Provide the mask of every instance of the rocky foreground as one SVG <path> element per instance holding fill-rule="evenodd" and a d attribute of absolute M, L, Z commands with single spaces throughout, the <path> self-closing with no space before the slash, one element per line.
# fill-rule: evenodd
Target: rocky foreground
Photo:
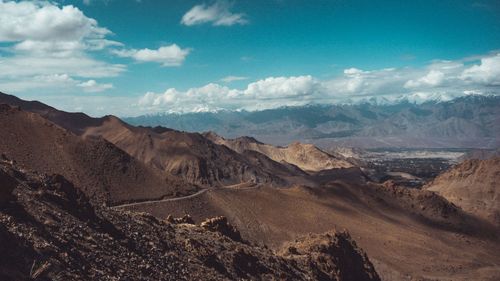
<path fill-rule="evenodd" d="M 0 163 L 0 280 L 200 280 L 242 279 L 289 280 L 380 280 L 366 254 L 359 248 L 347 232 L 331 232 L 319 235 L 308 235 L 288 244 L 282 250 L 274 252 L 264 246 L 257 246 L 243 240 L 237 229 L 230 225 L 224 217 L 209 219 L 198 225 L 193 224 L 189 217 L 160 220 L 145 214 L 114 210 L 104 206 L 94 206 L 80 190 L 60 175 L 47 175 L 22 170 L 11 161 L 3 159 Z"/>

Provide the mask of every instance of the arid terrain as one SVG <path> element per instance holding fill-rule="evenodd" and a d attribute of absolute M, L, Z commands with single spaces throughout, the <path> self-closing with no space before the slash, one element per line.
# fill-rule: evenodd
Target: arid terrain
<path fill-rule="evenodd" d="M 161 127 L 132 126 L 113 116 L 93 118 L 81 113 L 68 113 L 37 102 L 29 102 L 0 93 L 0 173 L 1 185 L 0 234 L 3 260 L 0 266 L 0 277 L 10 279 L 64 280 L 79 279 L 113 280 L 127 277 L 135 280 L 166 279 L 195 279 L 380 280 L 429 280 L 500 280 L 499 199 L 497 193 L 500 177 L 498 157 L 481 160 L 468 160 L 451 168 L 434 179 L 426 179 L 424 187 L 409 188 L 393 178 L 373 180 L 364 162 L 351 150 L 340 148 L 326 152 L 311 144 L 295 143 L 281 147 L 262 143 L 250 137 L 227 139 L 212 133 L 188 133 Z"/>
<path fill-rule="evenodd" d="M 202 280 L 268 279 L 275 278 L 293 280 L 301 279 L 336 280 L 380 280 L 366 254 L 358 248 L 348 233 L 331 231 L 327 233 L 304 236 L 274 252 L 268 248 L 254 245 L 242 239 L 237 229 L 230 225 L 224 217 L 213 218 L 196 225 L 188 217 L 160 220 L 150 215 L 96 207 L 89 203 L 85 195 L 61 175 L 43 175 L 20 169 L 7 160 L 1 160 L 0 165 L 0 182 L 2 189 L 0 196 L 0 248 L 2 252 L 0 259 L 0 279 L 5 280 Z"/>

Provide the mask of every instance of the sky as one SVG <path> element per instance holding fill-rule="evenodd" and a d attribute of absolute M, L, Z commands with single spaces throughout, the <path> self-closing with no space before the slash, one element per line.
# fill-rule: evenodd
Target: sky
<path fill-rule="evenodd" d="M 196 0 L 100 0 L 16 1 L 0 0 L 0 91 L 31 100 L 39 100 L 66 111 L 82 111 L 94 116 L 112 114 L 125 117 L 162 112 L 185 112 L 221 110 L 255 110 L 311 104 L 346 103 L 369 99 L 385 101 L 403 98 L 419 102 L 434 99 L 446 100 L 469 94 L 500 94 L 500 0 L 381 1 L 369 0 Z"/>

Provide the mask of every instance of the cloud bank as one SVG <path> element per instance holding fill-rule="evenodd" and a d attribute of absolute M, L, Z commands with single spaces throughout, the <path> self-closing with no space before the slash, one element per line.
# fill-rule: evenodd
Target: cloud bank
<path fill-rule="evenodd" d="M 271 77 L 252 82 L 243 89 L 237 89 L 214 83 L 203 86 L 182 91 L 171 87 L 162 93 L 149 92 L 140 98 L 138 104 L 140 111 L 151 112 L 187 112 L 210 111 L 223 109 L 232 110 L 262 110 L 285 106 L 297 106 L 309 104 L 340 103 L 351 103 L 364 101 L 379 102 L 390 102 L 403 99 L 414 102 L 423 102 L 434 99 L 441 100 L 448 100 L 461 96 L 472 94 L 500 94 L 500 53 L 482 56 L 480 59 L 451 61 L 434 61 L 422 68 L 390 68 L 374 70 L 363 70 L 356 68 L 349 68 L 344 70 L 342 75 L 336 78 L 328 80 L 319 80 L 309 75 L 286 77 Z"/>

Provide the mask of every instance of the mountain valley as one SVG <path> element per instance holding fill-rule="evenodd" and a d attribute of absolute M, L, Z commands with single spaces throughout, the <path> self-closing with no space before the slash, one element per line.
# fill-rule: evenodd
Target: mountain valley
<path fill-rule="evenodd" d="M 20 243 L 4 250 L 17 256 L 18 266 L 7 262 L 0 272 L 6 278 L 69 278 L 104 278 L 131 276 L 139 280 L 158 274 L 165 276 L 208 276 L 212 279 L 265 279 L 272 276 L 288 279 L 349 280 L 433 280 L 494 280 L 500 277 L 500 251 L 497 190 L 500 178 L 498 157 L 493 154 L 487 160 L 471 160 L 458 164 L 466 151 L 432 150 L 428 152 L 400 150 L 391 153 L 340 147 L 323 150 L 311 144 L 293 143 L 287 146 L 265 144 L 252 137 L 225 138 L 213 133 L 189 133 L 161 127 L 133 126 L 114 116 L 95 118 L 79 113 L 67 113 L 37 102 L 25 101 L 12 96 L 0 94 L 0 138 L 2 195 L 0 216 L 2 220 L 1 239 L 15 239 Z M 449 161 L 417 175 L 427 175 L 416 187 L 397 179 L 411 174 L 413 168 L 398 169 L 416 159 L 431 161 Z M 366 160 L 382 159 L 380 155 L 404 160 L 396 165 L 376 162 L 387 168 L 374 175 Z M 104 253 L 113 248 L 128 259 L 117 261 Z M 81 237 L 69 238 L 69 233 L 83 223 Z M 132 261 L 140 262 L 140 268 L 129 266 Z M 416 167 L 426 167 L 428 162 L 419 162 Z M 105 268 L 98 263 L 106 260 Z"/>

